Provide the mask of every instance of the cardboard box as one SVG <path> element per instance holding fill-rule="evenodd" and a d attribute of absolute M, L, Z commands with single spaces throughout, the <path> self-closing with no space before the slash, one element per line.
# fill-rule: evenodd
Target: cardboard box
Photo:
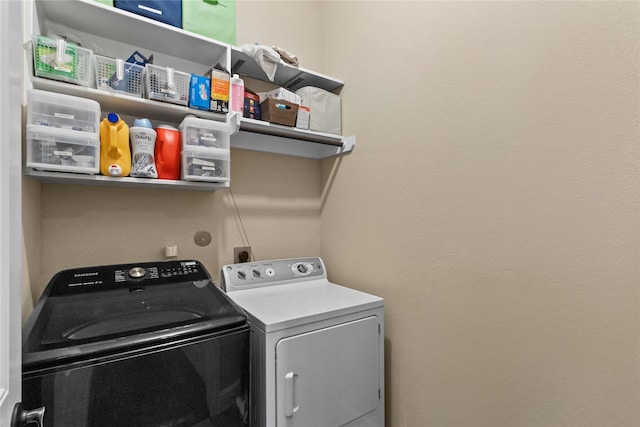
<path fill-rule="evenodd" d="M 308 86 L 297 90 L 296 92 L 301 98 L 301 105 L 311 108 L 310 123 L 309 130 L 337 134 L 341 134 L 341 103 L 340 96 L 319 88 Z"/>
<path fill-rule="evenodd" d="M 299 106 L 299 107 L 296 120 L 296 128 L 303 129 L 309 129 L 310 119 L 310 109 L 307 107 L 303 106 Z"/>
<path fill-rule="evenodd" d="M 285 100 L 291 103 L 299 105 L 301 104 L 301 99 L 299 95 L 283 88 L 278 88 L 268 92 L 259 92 L 258 94 L 260 98 L 260 103 L 264 102 L 266 99 L 271 98 L 281 100 Z"/>
<path fill-rule="evenodd" d="M 245 90 L 244 95 L 244 102 L 243 117 L 258 120 L 262 120 L 260 107 L 259 96 L 256 94 Z"/>
<path fill-rule="evenodd" d="M 262 120 L 277 124 L 293 127 L 295 124 L 299 105 L 283 100 L 278 100 L 271 98 L 269 98 L 260 104 Z"/>
<path fill-rule="evenodd" d="M 188 105 L 189 107 L 207 111 L 210 109 L 210 98 L 211 88 L 210 79 L 206 77 L 194 74 L 192 74 L 190 82 L 189 101 Z"/>
<path fill-rule="evenodd" d="M 216 68 L 211 68 L 205 76 L 210 78 L 211 90 L 210 111 L 226 114 L 229 110 L 229 99 L 230 79 L 230 75 L 225 71 L 220 70 Z"/>

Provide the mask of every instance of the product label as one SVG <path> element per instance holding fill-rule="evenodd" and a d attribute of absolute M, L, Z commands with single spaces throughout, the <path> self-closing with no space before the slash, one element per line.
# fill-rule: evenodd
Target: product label
<path fill-rule="evenodd" d="M 132 144 L 132 161 L 131 176 L 135 177 L 156 178 L 158 177 L 154 156 L 154 150 L 156 137 L 155 132 L 137 129 L 130 132 L 130 136 Z"/>
<path fill-rule="evenodd" d="M 74 119 L 74 115 L 68 114 L 59 113 L 55 113 L 54 116 L 58 118 L 71 119 L 73 120 Z"/>
<path fill-rule="evenodd" d="M 212 161 L 207 161 L 202 159 L 196 158 L 195 157 L 192 161 L 192 164 L 196 165 L 213 167 L 215 170 L 216 163 Z"/>
<path fill-rule="evenodd" d="M 216 100 L 227 101 L 229 100 L 229 81 L 225 80 L 216 79 L 212 79 L 211 86 L 211 98 Z"/>
<path fill-rule="evenodd" d="M 122 168 L 117 164 L 110 164 L 108 168 L 108 172 L 110 176 L 121 176 L 123 171 L 122 172 Z"/>

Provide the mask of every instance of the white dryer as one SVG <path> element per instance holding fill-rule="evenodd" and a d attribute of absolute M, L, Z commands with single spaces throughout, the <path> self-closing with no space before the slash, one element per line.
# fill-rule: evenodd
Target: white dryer
<path fill-rule="evenodd" d="M 251 329 L 252 385 L 253 417 L 258 427 L 384 427 L 384 326 L 383 299 L 329 282 L 323 261 L 318 257 L 255 262 L 227 265 L 222 268 L 222 286 L 231 298 L 247 312 Z"/>

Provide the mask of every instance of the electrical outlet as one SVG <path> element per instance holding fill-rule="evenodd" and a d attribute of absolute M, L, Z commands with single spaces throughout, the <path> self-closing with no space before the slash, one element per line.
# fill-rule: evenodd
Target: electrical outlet
<path fill-rule="evenodd" d="M 247 246 L 248 247 L 234 247 L 234 263 L 241 263 L 250 261 L 252 258 L 251 247 Z"/>

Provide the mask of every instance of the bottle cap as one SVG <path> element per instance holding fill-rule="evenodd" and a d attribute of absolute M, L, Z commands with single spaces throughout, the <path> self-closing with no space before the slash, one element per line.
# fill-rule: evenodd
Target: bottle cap
<path fill-rule="evenodd" d="M 149 119 L 143 118 L 141 119 L 135 119 L 134 122 L 134 127 L 140 127 L 152 129 L 152 125 Z"/>
<path fill-rule="evenodd" d="M 156 129 L 166 129 L 171 130 L 178 131 L 178 129 L 171 125 L 167 124 L 161 124 L 157 126 Z"/>
<path fill-rule="evenodd" d="M 109 122 L 113 123 L 117 123 L 119 120 L 119 116 L 115 113 L 108 113 L 107 118 Z"/>

